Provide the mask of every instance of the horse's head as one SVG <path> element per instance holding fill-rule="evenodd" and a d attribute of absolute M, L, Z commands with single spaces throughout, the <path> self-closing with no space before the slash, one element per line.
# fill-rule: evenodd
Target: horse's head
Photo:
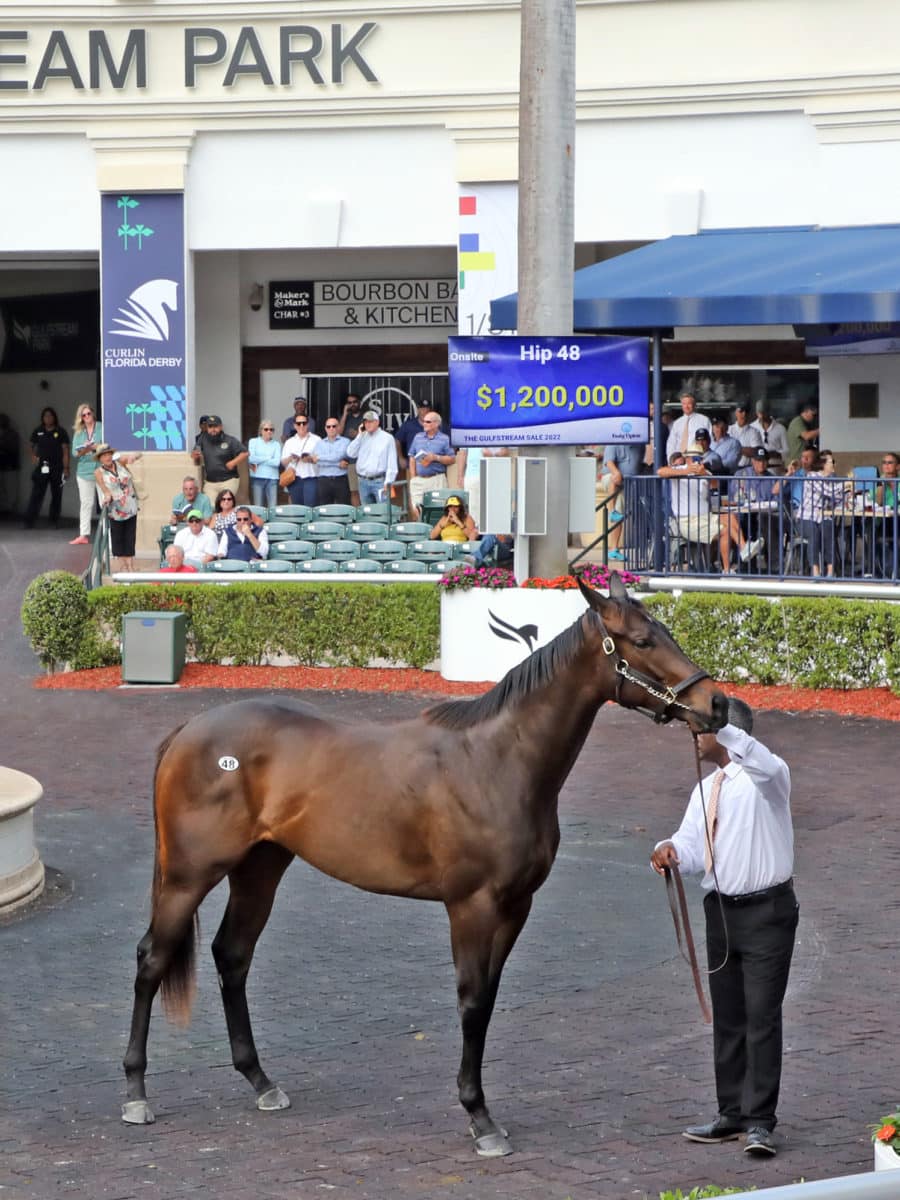
<path fill-rule="evenodd" d="M 589 587 L 579 578 L 579 587 L 591 610 L 601 618 L 596 624 L 604 658 L 616 672 L 615 700 L 623 706 L 641 709 L 659 721 L 667 721 L 676 717 L 687 722 L 694 732 L 715 732 L 727 722 L 727 698 L 703 670 L 687 658 L 664 625 L 654 619 L 642 604 L 630 597 L 618 573 L 612 572 L 608 597 Z"/>

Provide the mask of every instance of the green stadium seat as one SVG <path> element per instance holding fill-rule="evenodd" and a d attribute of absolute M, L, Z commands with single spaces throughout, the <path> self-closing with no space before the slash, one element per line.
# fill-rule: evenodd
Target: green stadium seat
<path fill-rule="evenodd" d="M 452 496 L 457 496 L 462 500 L 468 510 L 469 501 L 468 492 L 461 489 L 435 489 L 424 492 L 421 508 L 421 521 L 432 527 L 440 517 L 448 499 Z"/>
<path fill-rule="evenodd" d="M 427 562 L 427 573 L 442 575 L 452 568 L 453 566 L 457 565 L 458 560 L 447 559 L 443 560 L 435 559 Z"/>
<path fill-rule="evenodd" d="M 255 572 L 264 573 L 292 573 L 294 570 L 294 561 L 286 558 L 269 558 L 271 559 L 255 561 L 251 563 L 251 570 Z"/>
<path fill-rule="evenodd" d="M 249 509 L 250 512 L 262 518 L 264 522 L 268 519 L 269 509 L 264 506 L 259 506 L 248 504 L 247 505 L 239 504 L 237 507 Z"/>
<path fill-rule="evenodd" d="M 298 572 L 318 573 L 337 572 L 339 564 L 335 560 L 314 558 L 297 563 L 296 568 Z"/>
<path fill-rule="evenodd" d="M 426 564 L 418 560 L 410 559 L 404 559 L 389 561 L 384 563 L 384 572 L 395 573 L 423 574 L 427 572 L 428 568 Z"/>
<path fill-rule="evenodd" d="M 452 560 L 455 556 L 452 545 L 437 541 L 415 541 L 407 544 L 407 557 L 418 559 L 422 561 L 443 560 Z"/>
<path fill-rule="evenodd" d="M 268 510 L 269 520 L 280 520 L 285 519 L 292 520 L 297 523 L 304 524 L 312 520 L 313 512 L 311 506 L 286 504 L 272 507 Z"/>
<path fill-rule="evenodd" d="M 383 539 L 361 544 L 361 556 L 385 563 L 406 558 L 406 548 L 404 543 L 388 539 Z"/>
<path fill-rule="evenodd" d="M 214 572 L 233 573 L 240 573 L 250 571 L 250 562 L 245 560 L 216 559 L 205 565 L 207 569 Z"/>
<path fill-rule="evenodd" d="M 353 522 L 346 527 L 344 536 L 354 541 L 365 542 L 384 539 L 388 537 L 389 530 L 387 525 L 379 522 L 369 521 Z"/>
<path fill-rule="evenodd" d="M 391 537 L 406 543 L 427 540 L 431 531 L 431 526 L 423 522 L 400 522 L 391 529 Z"/>
<path fill-rule="evenodd" d="M 313 515 L 313 521 L 333 521 L 348 525 L 356 519 L 356 509 L 354 505 L 338 504 L 326 504 L 315 507 Z"/>
<path fill-rule="evenodd" d="M 270 520 L 264 526 L 271 547 L 276 542 L 298 539 L 302 527 L 299 523 L 280 520 Z"/>
<path fill-rule="evenodd" d="M 299 539 L 278 542 L 270 546 L 269 561 L 287 560 L 293 562 L 300 562 L 314 558 L 316 548 L 314 542 Z"/>
<path fill-rule="evenodd" d="M 339 522 L 329 521 L 314 521 L 305 526 L 302 536 L 307 540 L 315 542 L 334 540 L 343 538 L 345 526 Z"/>
<path fill-rule="evenodd" d="M 376 560 L 359 558 L 357 559 L 348 559 L 339 563 L 339 571 L 351 573 L 381 573 L 383 569 L 382 564 Z"/>
<path fill-rule="evenodd" d="M 399 522 L 403 515 L 403 511 L 400 507 L 386 501 L 361 505 L 356 509 L 356 517 L 357 521 L 372 520 L 382 522 L 392 526 Z"/>
<path fill-rule="evenodd" d="M 338 562 L 360 558 L 360 543 L 351 540 L 338 538 L 334 540 L 330 540 L 317 543 L 315 557 L 318 558 L 331 559 Z"/>

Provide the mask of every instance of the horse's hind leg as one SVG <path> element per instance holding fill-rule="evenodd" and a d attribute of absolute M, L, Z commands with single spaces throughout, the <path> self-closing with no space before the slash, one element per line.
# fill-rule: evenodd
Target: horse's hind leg
<path fill-rule="evenodd" d="M 499 911 L 493 898 L 484 893 L 479 893 L 459 904 L 448 906 L 463 1039 L 463 1049 L 458 1078 L 459 1098 L 470 1117 L 470 1128 L 479 1155 L 487 1157 L 503 1156 L 513 1152 L 506 1133 L 491 1117 L 486 1105 L 482 1084 L 482 1064 L 486 1037 L 504 964 L 525 922 L 531 907 L 531 896 L 524 897 L 513 906 Z"/>
<path fill-rule="evenodd" d="M 269 917 L 277 888 L 285 871 L 294 857 L 292 853 L 273 843 L 257 843 L 229 874 L 230 896 L 223 919 L 212 945 L 212 949 L 217 968 L 234 1065 L 249 1081 L 257 1093 L 257 1107 L 265 1112 L 289 1107 L 289 1098 L 278 1086 L 273 1084 L 261 1067 L 254 1042 L 246 996 L 246 981 L 257 941 Z"/>
<path fill-rule="evenodd" d="M 193 925 L 199 904 L 212 884 L 204 883 L 203 887 L 195 891 L 164 890 L 156 901 L 152 924 L 137 946 L 137 970 L 134 988 L 135 995 L 129 1041 L 123 1064 L 126 1076 L 127 1100 L 122 1109 L 122 1119 L 129 1124 L 151 1124 L 156 1119 L 146 1100 L 145 1077 L 147 1062 L 146 1050 L 153 1001 L 175 955 L 189 942 L 193 945 Z"/>

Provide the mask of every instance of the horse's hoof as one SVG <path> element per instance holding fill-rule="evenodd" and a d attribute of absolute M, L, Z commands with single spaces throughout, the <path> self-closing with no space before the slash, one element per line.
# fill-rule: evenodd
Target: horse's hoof
<path fill-rule="evenodd" d="M 146 1100 L 135 1100 L 126 1102 L 122 1106 L 122 1120 L 126 1123 L 139 1125 L 154 1124 L 155 1117 Z"/>
<path fill-rule="evenodd" d="M 475 1141 L 476 1155 L 483 1157 L 501 1157 L 509 1155 L 513 1152 L 508 1136 L 507 1131 L 499 1127 L 494 1131 L 478 1135 L 474 1127 L 470 1127 L 470 1131 Z"/>
<path fill-rule="evenodd" d="M 289 1098 L 283 1090 L 276 1085 L 259 1095 L 257 1101 L 257 1108 L 261 1111 L 275 1111 L 289 1108 L 291 1103 Z"/>

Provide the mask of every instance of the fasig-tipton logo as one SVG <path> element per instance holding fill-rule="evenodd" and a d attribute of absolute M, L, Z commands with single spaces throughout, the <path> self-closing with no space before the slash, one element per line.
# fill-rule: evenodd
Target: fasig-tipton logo
<path fill-rule="evenodd" d="M 490 362 L 490 352 L 475 351 L 467 352 L 451 351 L 448 358 L 452 362 Z"/>
<path fill-rule="evenodd" d="M 534 650 L 535 644 L 538 638 L 538 627 L 534 624 L 528 624 L 517 628 L 500 618 L 490 610 L 488 610 L 489 622 L 489 628 L 494 635 L 501 639 L 524 644 L 530 653 Z"/>

